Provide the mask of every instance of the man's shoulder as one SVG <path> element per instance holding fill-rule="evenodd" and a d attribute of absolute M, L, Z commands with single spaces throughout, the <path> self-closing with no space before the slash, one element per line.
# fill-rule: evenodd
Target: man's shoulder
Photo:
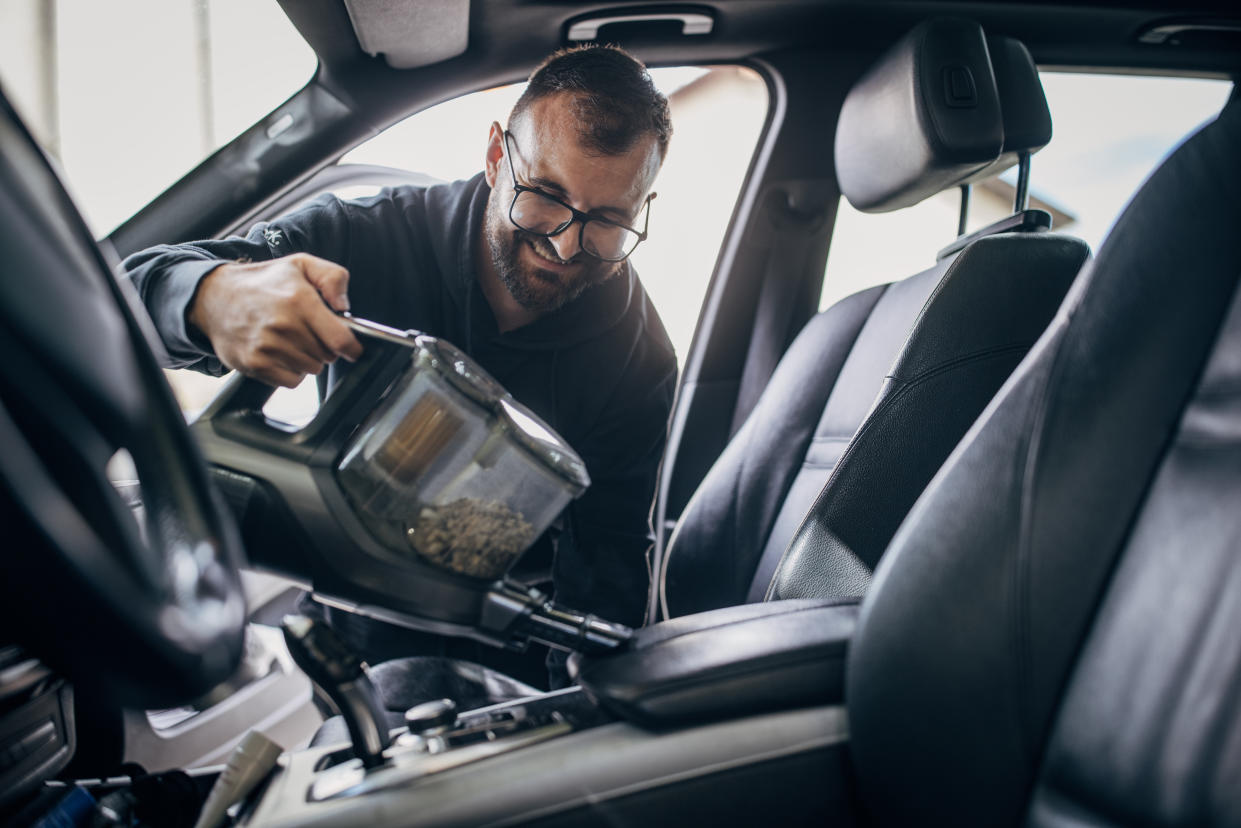
<path fill-rule="evenodd" d="M 676 372 L 677 360 L 674 347 L 654 303 L 642 283 L 635 270 L 631 268 L 629 272 L 631 297 L 626 313 L 635 333 L 644 345 L 648 360 L 654 369 L 666 372 Z"/>
<path fill-rule="evenodd" d="M 341 211 L 353 219 L 402 221 L 406 223 L 440 222 L 467 211 L 482 179 L 481 174 L 470 179 L 447 181 L 419 173 L 409 173 L 406 182 L 384 187 L 374 194 L 351 198 L 344 198 L 331 194 L 319 197 L 315 203 L 327 208 Z"/>

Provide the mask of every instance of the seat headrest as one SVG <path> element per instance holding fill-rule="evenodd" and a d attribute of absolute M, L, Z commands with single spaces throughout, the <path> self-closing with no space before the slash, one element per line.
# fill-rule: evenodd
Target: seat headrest
<path fill-rule="evenodd" d="M 1051 120 L 1036 67 L 1022 43 L 1007 37 L 986 37 L 977 22 L 947 18 L 924 21 L 896 43 L 854 84 L 843 105 L 837 127 L 835 147 L 836 169 L 841 191 L 858 210 L 880 212 L 908 207 L 946 188 L 992 176 L 1016 162 L 1019 152 L 1037 150 L 1051 139 Z"/>
<path fill-rule="evenodd" d="M 1028 50 L 1020 41 L 1008 37 L 990 36 L 986 40 L 1000 101 L 1004 136 L 1000 157 L 985 168 L 971 175 L 964 183 L 982 180 L 997 174 L 1017 163 L 1021 152 L 1034 153 L 1048 144 L 1052 136 L 1052 120 L 1037 68 Z"/>

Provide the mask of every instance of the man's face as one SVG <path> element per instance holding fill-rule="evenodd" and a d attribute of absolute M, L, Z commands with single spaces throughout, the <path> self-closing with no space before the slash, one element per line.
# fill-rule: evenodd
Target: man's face
<path fill-rule="evenodd" d="M 514 124 L 508 145 L 518 183 L 535 188 L 585 213 L 634 226 L 645 203 L 661 163 L 655 137 L 645 135 L 628 152 L 617 156 L 592 155 L 580 147 L 576 122 L 567 92 L 537 101 Z M 557 309 L 580 295 L 587 288 L 601 283 L 619 273 L 624 264 L 599 260 L 579 248 L 581 222 L 575 221 L 567 230 L 553 237 L 541 237 L 520 229 L 509 220 L 509 209 L 513 199 L 513 182 L 507 159 L 495 152 L 496 142 L 503 149 L 503 138 L 494 126 L 488 154 L 487 177 L 492 189 L 483 230 L 492 259 L 504 287 L 523 308 L 543 313 Z"/>

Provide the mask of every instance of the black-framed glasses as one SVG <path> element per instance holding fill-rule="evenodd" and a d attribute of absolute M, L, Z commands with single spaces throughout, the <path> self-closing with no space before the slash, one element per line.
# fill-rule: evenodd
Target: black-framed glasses
<path fill-rule="evenodd" d="M 514 194 L 509 213 L 510 221 L 519 228 L 534 235 L 550 238 L 566 231 L 575 222 L 579 222 L 579 247 L 593 257 L 610 262 L 624 261 L 648 234 L 651 201 L 657 195 L 651 192 L 644 201 L 645 220 L 641 231 L 622 223 L 584 213 L 553 196 L 534 188 L 518 183 L 511 155 L 510 134 L 506 129 L 503 133 L 505 144 L 505 152 L 513 181 Z"/>

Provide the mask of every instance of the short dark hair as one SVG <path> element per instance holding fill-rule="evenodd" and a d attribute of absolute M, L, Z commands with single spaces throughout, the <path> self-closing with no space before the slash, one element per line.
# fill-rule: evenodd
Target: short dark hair
<path fill-rule="evenodd" d="M 509 118 L 510 127 L 536 101 L 563 92 L 573 95 L 573 107 L 579 123 L 579 135 L 585 148 L 603 155 L 618 155 L 628 151 L 640 137 L 650 134 L 656 138 L 661 158 L 665 156 L 672 129 L 667 99 L 655 86 L 644 64 L 617 46 L 588 44 L 559 50 L 543 61 L 530 76 L 527 88 L 514 106 Z"/>

